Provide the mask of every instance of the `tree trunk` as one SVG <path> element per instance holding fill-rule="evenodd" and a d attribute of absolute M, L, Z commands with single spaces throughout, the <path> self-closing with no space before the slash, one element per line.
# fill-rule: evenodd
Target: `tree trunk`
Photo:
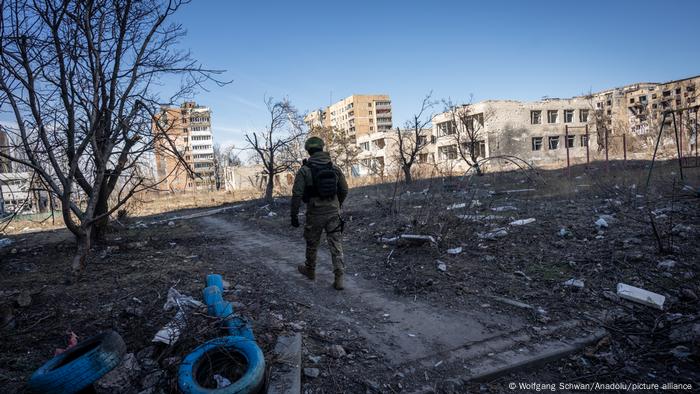
<path fill-rule="evenodd" d="M 402 167 L 404 174 L 405 182 L 406 184 L 410 184 L 412 183 L 411 166 L 409 165 L 403 165 Z"/>
<path fill-rule="evenodd" d="M 91 245 L 91 235 L 92 231 L 91 227 L 88 227 L 83 234 L 76 235 L 77 248 L 71 264 L 71 280 L 78 280 L 85 268 L 87 263 L 87 258 Z"/>
<path fill-rule="evenodd" d="M 95 206 L 94 218 L 107 213 L 109 208 L 109 196 L 112 191 L 107 189 L 109 188 L 108 181 L 109 177 L 105 176 L 102 186 L 100 189 L 100 195 Z M 91 242 L 98 243 L 104 240 L 109 222 L 109 216 L 105 215 L 104 217 L 94 223 L 94 227 L 91 232 Z"/>
<path fill-rule="evenodd" d="M 265 193 L 265 201 L 269 203 L 273 202 L 273 196 L 274 180 L 274 176 L 275 175 L 271 174 L 268 176 L 267 183 Z"/>

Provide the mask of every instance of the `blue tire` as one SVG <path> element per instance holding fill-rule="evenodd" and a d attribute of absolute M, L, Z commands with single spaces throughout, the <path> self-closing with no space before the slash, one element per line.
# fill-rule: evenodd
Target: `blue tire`
<path fill-rule="evenodd" d="M 181 391 L 186 394 L 251 394 L 259 392 L 263 385 L 265 370 L 265 361 L 262 351 L 255 342 L 246 338 L 234 336 L 229 336 L 211 340 L 199 346 L 181 362 L 178 374 L 178 384 Z M 245 360 L 247 365 L 244 374 L 230 385 L 222 388 L 204 388 L 196 378 L 203 373 L 207 374 L 205 369 L 211 356 L 222 351 L 239 353 Z"/>
<path fill-rule="evenodd" d="M 36 370 L 29 380 L 27 385 L 30 391 L 37 393 L 56 394 L 66 394 L 75 393 L 89 386 L 121 363 L 122 358 L 126 350 L 126 345 L 120 336 L 115 331 L 107 331 L 87 339 L 53 358 Z"/>

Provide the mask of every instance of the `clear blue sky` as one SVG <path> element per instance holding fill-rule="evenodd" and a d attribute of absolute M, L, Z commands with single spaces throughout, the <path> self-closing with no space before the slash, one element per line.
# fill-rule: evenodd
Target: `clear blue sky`
<path fill-rule="evenodd" d="M 432 89 L 435 98 L 451 98 L 456 101 L 491 99 L 537 100 L 544 96 L 566 97 L 640 81 L 665 81 L 700 74 L 700 32 L 696 20 L 700 12 L 700 1 L 490 1 L 478 2 L 456 1 L 305 1 L 254 1 L 196 0 L 176 17 L 187 28 L 188 36 L 182 44 L 207 66 L 229 70 L 225 76 L 235 82 L 227 86 L 198 94 L 196 100 L 214 109 L 213 128 L 217 142 L 241 144 L 243 131 L 263 127 L 265 119 L 263 96 L 287 97 L 302 111 L 312 110 L 353 93 L 387 93 L 393 98 L 394 124 L 401 124 L 416 110 L 422 97 Z"/>

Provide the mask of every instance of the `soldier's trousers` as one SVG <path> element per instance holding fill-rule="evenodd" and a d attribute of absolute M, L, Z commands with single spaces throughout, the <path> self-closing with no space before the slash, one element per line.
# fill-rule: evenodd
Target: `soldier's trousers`
<path fill-rule="evenodd" d="M 309 267 L 316 267 L 317 251 L 321 241 L 322 233 L 325 232 L 331 255 L 334 273 L 344 273 L 345 269 L 342 246 L 342 237 L 340 216 L 337 212 L 332 214 L 307 214 L 304 230 L 304 237 L 306 241 L 306 265 Z"/>

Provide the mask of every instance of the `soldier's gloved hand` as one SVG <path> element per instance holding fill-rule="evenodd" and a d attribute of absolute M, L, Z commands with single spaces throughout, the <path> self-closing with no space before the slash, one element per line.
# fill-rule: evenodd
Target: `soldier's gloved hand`
<path fill-rule="evenodd" d="M 291 225 L 296 228 L 300 226 L 299 220 L 297 215 L 293 215 L 292 217 L 291 215 Z"/>

